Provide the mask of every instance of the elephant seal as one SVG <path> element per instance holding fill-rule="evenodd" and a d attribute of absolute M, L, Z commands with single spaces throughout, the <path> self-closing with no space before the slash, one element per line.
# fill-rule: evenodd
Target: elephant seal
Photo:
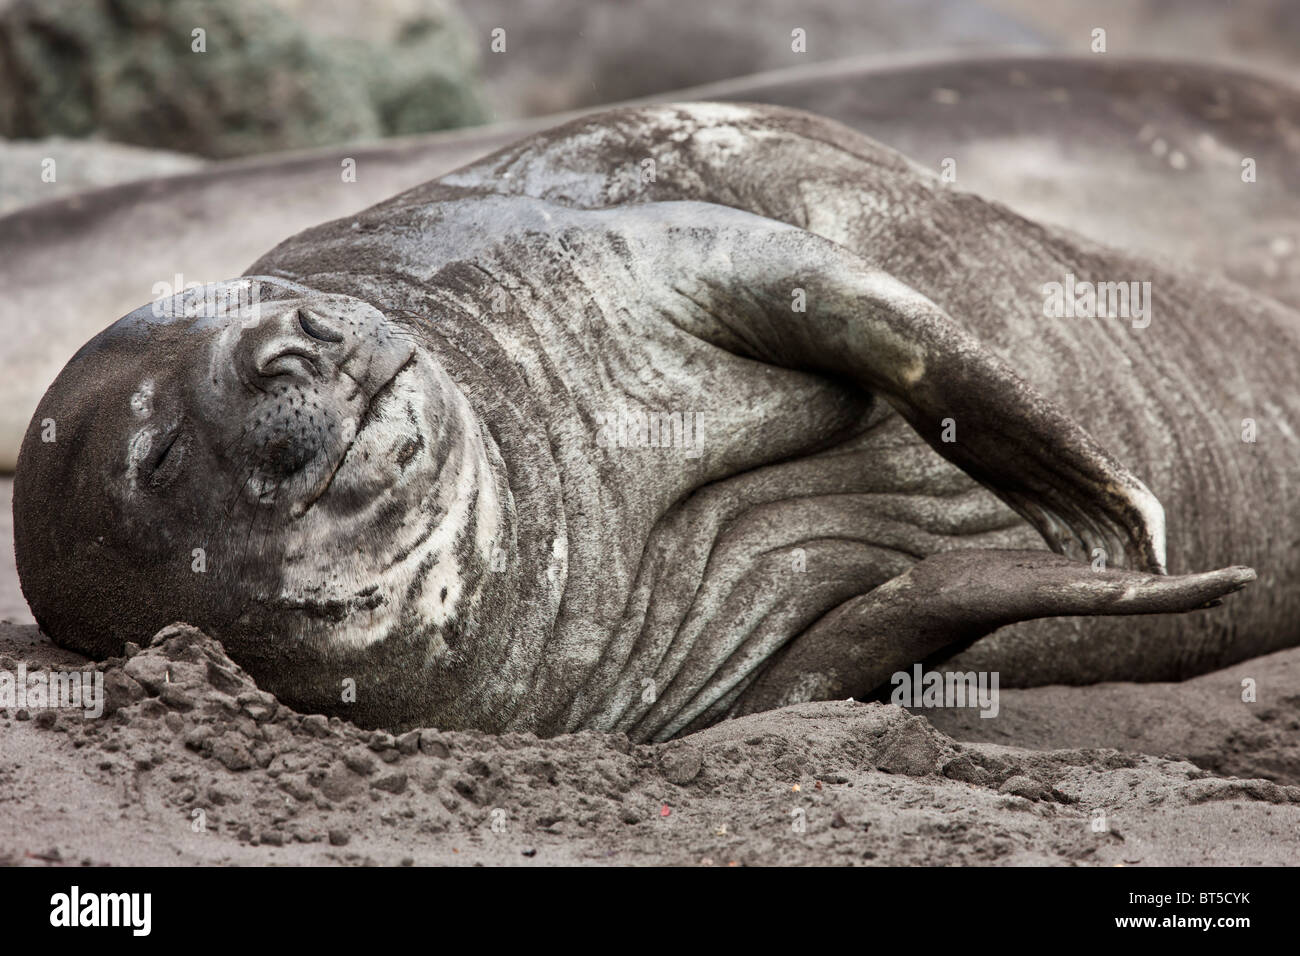
<path fill-rule="evenodd" d="M 1300 295 L 1300 184 L 1277 172 L 1300 166 L 1300 92 L 1292 85 L 1250 72 L 1199 63 L 1056 54 L 869 58 L 763 74 L 673 94 L 671 99 L 761 102 L 805 110 L 840 121 L 937 171 L 952 159 L 957 187 L 1012 205 L 1021 214 L 1138 251 L 1201 265 L 1296 308 Z M 71 354 L 105 325 L 105 316 L 121 315 L 170 287 L 237 274 L 272 245 L 303 228 L 355 212 L 572 117 L 552 118 L 329 150 L 213 164 L 193 174 L 137 182 L 32 206 L 0 219 L 0 321 L 7 347 L 0 355 L 0 472 L 12 472 L 23 432 L 41 396 Z M 355 160 L 357 181 L 341 181 L 341 163 Z M 1242 182 L 1244 158 L 1257 167 L 1257 182 Z M 76 161 L 54 150 L 61 172 Z"/>
<path fill-rule="evenodd" d="M 363 212 L 299 233 L 253 264 L 245 278 L 155 302 L 118 321 L 77 352 L 43 398 L 21 446 L 14 491 L 16 554 L 23 590 L 40 625 L 57 643 L 104 656 L 178 618 L 207 629 L 263 686 L 298 708 L 344 714 L 361 723 L 555 732 L 594 727 L 660 740 L 738 712 L 831 695 L 866 694 L 912 663 L 948 655 L 1001 671 L 1004 683 L 1174 678 L 1297 642 L 1296 512 L 1287 495 L 1300 458 L 1291 425 L 1300 409 L 1291 380 L 1299 325 L 1294 311 L 1209 274 L 1150 262 L 1023 219 L 1001 206 L 950 189 L 897 154 L 829 120 L 783 108 L 707 103 L 612 110 L 538 135 Z M 1046 317 L 1043 288 L 1066 278 L 1148 282 L 1147 319 Z M 1264 585 L 1220 611 L 1123 625 L 1112 616 L 1210 607 L 1254 578 Z M 1256 422 L 1258 442 L 1241 442 L 1242 418 Z"/>

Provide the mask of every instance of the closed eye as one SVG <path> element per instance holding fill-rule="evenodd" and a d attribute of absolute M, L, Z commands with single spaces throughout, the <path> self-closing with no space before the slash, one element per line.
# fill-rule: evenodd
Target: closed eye
<path fill-rule="evenodd" d="M 178 430 L 167 437 L 151 462 L 151 470 L 156 470 L 159 465 L 163 462 L 174 447 L 179 436 Z"/>
<path fill-rule="evenodd" d="M 179 475 L 189 443 L 188 439 L 179 428 L 165 437 L 144 463 L 144 471 L 150 488 L 157 490 L 169 484 Z"/>
<path fill-rule="evenodd" d="M 331 343 L 343 342 L 343 336 L 323 325 L 317 317 L 305 309 L 298 309 L 298 316 L 300 328 L 307 336 L 320 341 Z"/>

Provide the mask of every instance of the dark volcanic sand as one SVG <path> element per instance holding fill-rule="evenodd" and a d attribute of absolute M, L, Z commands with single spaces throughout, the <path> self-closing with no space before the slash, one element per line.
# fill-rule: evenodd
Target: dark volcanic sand
<path fill-rule="evenodd" d="M 1133 685 L 1005 691 L 1000 718 L 964 720 L 970 731 L 1050 748 L 1067 736 L 1073 749 L 1036 750 L 957 742 L 900 708 L 876 703 L 835 702 L 805 705 L 731 721 L 666 745 L 632 746 L 623 735 L 584 733 L 556 738 L 419 730 L 394 738 L 340 721 L 299 715 L 256 688 L 215 642 L 186 627 L 173 627 L 142 652 L 103 663 L 112 716 L 88 720 L 76 712 L 0 713 L 0 862 L 41 865 L 254 863 L 341 864 L 1070 864 L 1111 865 L 1292 863 L 1300 846 L 1300 787 L 1263 779 L 1223 779 L 1187 761 L 1091 746 L 1179 750 L 1175 723 L 1184 722 L 1190 747 L 1231 771 L 1295 781 L 1297 712 L 1293 691 L 1300 649 L 1252 662 L 1262 702 L 1244 705 L 1233 687 L 1235 670 L 1176 685 Z M 45 642 L 34 627 L 0 624 L 0 669 L 81 667 L 84 661 Z M 960 728 L 964 721 L 946 713 L 938 722 Z"/>
<path fill-rule="evenodd" d="M 260 863 L 759 864 L 1291 864 L 1300 859 L 1300 647 L 1178 684 L 1115 684 L 1002 691 L 996 719 L 968 710 L 927 710 L 923 719 L 891 705 L 840 702 L 805 705 L 733 721 L 661 746 L 633 746 L 622 736 L 586 733 L 552 739 L 421 730 L 395 739 L 339 721 L 298 715 L 255 687 L 214 640 L 185 630 L 129 659 L 104 662 L 112 715 L 0 713 L 0 862 L 35 865 Z M 0 480 L 0 620 L 0 669 L 82 669 L 86 659 L 51 645 L 34 627 L 18 590 L 11 547 L 10 479 Z M 1255 679 L 1258 702 L 1241 702 L 1241 679 Z M 1106 829 L 1094 831 L 1095 812 L 1104 812 Z"/>

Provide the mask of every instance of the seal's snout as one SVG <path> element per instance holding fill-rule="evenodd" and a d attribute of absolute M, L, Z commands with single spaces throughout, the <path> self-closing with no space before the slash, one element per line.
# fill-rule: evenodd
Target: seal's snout
<path fill-rule="evenodd" d="M 325 296 L 265 304 L 230 328 L 227 341 L 218 347 L 226 349 L 224 360 L 234 368 L 243 386 L 254 392 L 282 391 L 289 387 L 328 388 L 341 379 L 344 401 L 369 400 L 410 357 L 411 347 L 405 341 L 394 337 L 380 314 L 366 307 L 363 314 L 351 304 L 332 301 L 341 297 Z"/>
<path fill-rule="evenodd" d="M 262 318 L 254 325 L 242 329 L 233 358 L 244 380 L 264 389 L 271 380 L 286 377 L 306 382 L 321 378 L 328 350 L 344 341 L 342 334 L 335 331 L 318 315 L 309 319 L 307 309 L 293 307 L 272 318 Z"/>
<path fill-rule="evenodd" d="M 208 364 L 211 396 L 199 410 L 216 448 L 233 457 L 233 466 L 254 472 L 245 493 L 257 506 L 286 506 L 290 517 L 300 517 L 331 489 L 359 434 L 384 422 L 394 379 L 410 364 L 415 345 L 380 312 L 359 299 L 300 288 L 279 290 L 276 298 L 263 297 L 216 326 Z M 401 455 L 367 447 L 363 453 L 396 458 Z"/>

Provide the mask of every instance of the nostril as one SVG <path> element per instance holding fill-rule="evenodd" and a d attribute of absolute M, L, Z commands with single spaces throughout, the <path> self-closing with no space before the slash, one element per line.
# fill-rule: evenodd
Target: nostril
<path fill-rule="evenodd" d="M 283 308 L 273 320 L 233 331 L 238 374 L 245 387 L 261 391 L 260 380 L 288 377 L 306 382 L 322 378 L 330 372 L 334 362 L 342 357 L 338 344 L 345 341 L 345 335 L 336 330 L 329 319 L 314 311 L 295 305 Z"/>
<path fill-rule="evenodd" d="M 258 355 L 255 368 L 258 375 L 267 378 L 286 375 L 313 378 L 317 373 L 316 356 L 306 349 L 297 347 L 291 344 L 278 343 L 262 350 Z"/>
<path fill-rule="evenodd" d="M 297 309 L 299 326 L 306 335 L 319 341 L 330 343 L 338 343 L 343 341 L 343 336 L 328 326 L 320 316 L 305 309 Z"/>

